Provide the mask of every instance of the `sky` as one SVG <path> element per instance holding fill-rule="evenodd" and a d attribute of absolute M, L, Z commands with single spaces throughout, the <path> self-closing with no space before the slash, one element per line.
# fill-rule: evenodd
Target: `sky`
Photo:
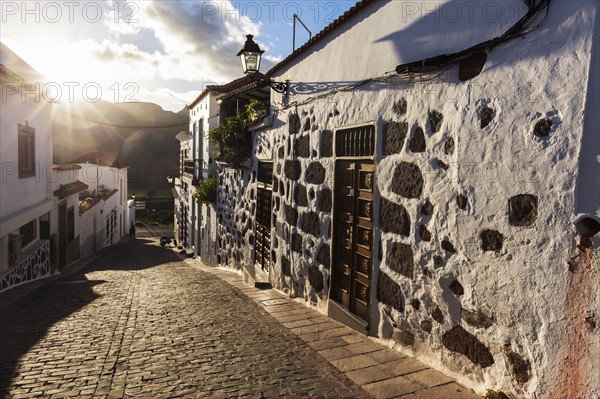
<path fill-rule="evenodd" d="M 243 45 L 246 33 L 255 35 L 255 40 L 265 51 L 261 68 L 262 73 L 292 52 L 292 19 L 297 13 L 314 35 L 355 4 L 355 0 L 335 1 L 235 1 L 223 0 L 211 1 L 145 0 L 123 1 L 104 0 L 86 1 L 14 1 L 0 0 L 1 10 L 0 40 L 38 71 L 46 77 L 47 90 L 41 93 L 60 103 L 82 101 L 94 102 L 99 98 L 115 102 L 144 101 L 157 103 L 166 110 L 179 111 L 199 94 L 207 84 L 225 83 L 243 75 L 240 60 L 236 55 Z M 309 39 L 308 33 L 298 23 L 297 30 L 297 47 Z"/>

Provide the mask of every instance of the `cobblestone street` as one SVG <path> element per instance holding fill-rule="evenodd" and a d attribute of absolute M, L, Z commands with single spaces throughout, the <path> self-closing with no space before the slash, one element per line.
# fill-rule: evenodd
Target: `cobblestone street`
<path fill-rule="evenodd" d="M 253 398 L 368 397 L 361 389 L 302 340 L 239 290 L 212 274 L 186 264 L 170 251 L 158 246 L 156 240 L 141 237 L 135 244 L 121 244 L 109 249 L 79 272 L 54 280 L 23 297 L 0 305 L 0 398 L 63 398 L 67 397 L 88 398 L 205 398 L 249 397 Z"/>

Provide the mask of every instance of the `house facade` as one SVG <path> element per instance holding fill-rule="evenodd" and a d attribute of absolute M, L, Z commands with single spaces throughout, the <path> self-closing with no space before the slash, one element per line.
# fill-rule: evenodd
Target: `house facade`
<path fill-rule="evenodd" d="M 219 104 L 216 99 L 221 90 L 220 86 L 208 86 L 188 107 L 190 116 L 190 132 L 192 132 L 192 147 L 194 151 L 194 175 L 197 182 L 207 179 L 216 172 L 214 149 L 208 138 L 208 132 L 219 125 Z M 194 200 L 192 202 L 195 209 L 196 218 L 195 231 L 195 254 L 208 264 L 214 264 L 216 239 L 215 210 L 211 204 L 201 204 Z"/>
<path fill-rule="evenodd" d="M 58 227 L 51 180 L 47 177 L 52 175 L 52 104 L 41 98 L 39 87 L 41 78 L 35 71 L 7 47 L 0 43 L 0 77 L 2 101 L 2 116 L 0 120 L 0 162 L 2 169 L 2 178 L 0 182 L 0 290 L 4 290 L 16 285 L 50 275 L 57 267 L 56 249 L 52 244 L 56 239 Z"/>
<path fill-rule="evenodd" d="M 525 398 L 594 397 L 600 395 L 600 376 L 594 372 L 600 352 L 597 230 L 600 215 L 598 86 L 599 46 L 598 4 L 590 2 L 488 2 L 473 10 L 449 1 L 421 7 L 419 3 L 363 1 L 265 74 L 275 82 L 291 81 L 288 96 L 271 91 L 271 125 L 253 134 L 254 143 L 251 169 L 226 169 L 219 173 L 219 217 L 220 263 L 238 268 L 260 264 L 271 285 L 339 320 L 441 370 L 482 394 L 489 388 Z M 266 230 L 270 252 L 263 251 Z M 501 17 L 491 17 L 491 6 Z"/>
<path fill-rule="evenodd" d="M 52 105 L 44 100 L 40 89 L 41 79 L 34 70 L 9 49 L 1 44 L 0 52 L 2 63 L 0 70 L 2 97 L 2 116 L 0 120 L 0 162 L 2 166 L 2 178 L 0 182 L 0 292 L 21 284 L 58 273 L 79 259 L 90 255 L 103 248 L 117 243 L 128 231 L 131 222 L 127 194 L 127 169 L 106 161 L 99 152 L 90 152 L 70 164 L 54 165 L 52 154 Z"/>

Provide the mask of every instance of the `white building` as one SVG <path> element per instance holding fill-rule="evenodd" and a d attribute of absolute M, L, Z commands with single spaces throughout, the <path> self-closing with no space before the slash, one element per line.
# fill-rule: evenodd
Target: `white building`
<path fill-rule="evenodd" d="M 69 175 L 69 179 L 82 182 L 88 186 L 87 190 L 79 193 L 78 200 L 79 237 L 81 256 L 85 257 L 93 254 L 101 249 L 118 243 L 124 236 L 128 235 L 131 224 L 136 222 L 131 218 L 130 211 L 133 207 L 133 201 L 128 199 L 128 182 L 127 167 L 121 167 L 118 163 L 110 161 L 101 153 L 97 151 L 91 151 L 76 159 L 73 164 L 61 165 L 62 168 L 71 165 L 77 165 L 75 176 Z"/>
<path fill-rule="evenodd" d="M 249 243 L 235 255 L 244 262 L 257 262 L 256 228 L 246 229 L 249 217 L 270 231 L 270 264 L 266 267 L 271 285 L 341 321 L 437 368 L 482 394 L 488 389 L 499 390 L 520 398 L 597 398 L 600 394 L 600 376 L 597 372 L 600 355 L 598 250 L 600 238 L 596 235 L 600 216 L 600 129 L 599 110 L 600 26 L 597 1 L 529 1 L 513 1 L 465 4 L 454 2 L 362 1 L 265 74 L 276 82 L 290 81 L 289 97 L 271 91 L 273 128 L 255 135 L 254 171 L 272 170 L 272 179 L 239 179 L 234 171 L 227 176 L 219 193 L 244 193 L 230 202 L 236 228 L 219 237 L 226 242 Z M 263 207 L 255 200 L 259 189 L 273 194 L 266 207 L 275 214 L 274 220 L 258 213 Z"/>
<path fill-rule="evenodd" d="M 0 125 L 0 160 L 2 177 L 0 181 L 0 290 L 4 290 L 12 286 L 49 275 L 56 264 L 52 259 L 55 254 L 56 247 L 52 248 L 50 239 L 58 232 L 58 224 L 52 191 L 52 182 L 46 177 L 52 174 L 52 105 L 42 99 L 40 85 L 41 78 L 35 71 L 7 47 L 0 43 L 0 90 L 2 95 Z"/>
<path fill-rule="evenodd" d="M 52 165 L 52 106 L 44 100 L 39 77 L 34 70 L 9 49 L 0 45 L 0 77 L 2 101 L 2 113 L 0 117 L 0 163 L 2 167 L 2 178 L 0 182 L 0 292 L 17 285 L 48 276 L 62 270 L 83 256 L 87 256 L 106 246 L 119 242 L 123 235 L 129 233 L 130 219 L 127 197 L 127 169 L 106 162 L 95 152 L 90 153 L 78 160 L 79 164 Z M 81 201 L 80 196 L 85 190 L 89 193 L 90 201 Z"/>
<path fill-rule="evenodd" d="M 189 131 L 182 131 L 176 137 L 180 142 L 180 178 L 175 181 L 175 228 L 178 244 L 192 251 L 194 255 L 199 256 L 208 263 L 214 263 L 216 232 L 215 211 L 212 205 L 198 204 L 194 197 L 197 185 L 201 180 L 206 179 L 214 173 L 216 168 L 214 157 L 214 151 L 208 137 L 208 132 L 218 126 L 219 120 L 219 106 L 216 96 L 222 92 L 221 86 L 208 86 L 194 101 L 187 106 L 190 120 Z"/>

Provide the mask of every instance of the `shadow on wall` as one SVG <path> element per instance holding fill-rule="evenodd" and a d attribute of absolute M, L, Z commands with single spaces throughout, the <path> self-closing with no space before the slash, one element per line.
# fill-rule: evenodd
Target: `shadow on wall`
<path fill-rule="evenodd" d="M 373 41 L 375 43 L 391 41 L 400 64 L 416 61 L 435 56 L 457 52 L 501 35 L 523 16 L 527 13 L 527 8 L 522 0 L 481 3 L 459 1 L 455 0 L 436 6 L 432 4 L 426 7 L 423 2 L 403 2 L 399 18 L 411 19 L 417 16 L 421 16 L 405 28 Z M 559 7 L 567 3 L 551 2 L 547 18 L 538 30 L 523 37 L 512 40 L 497 47 L 492 52 L 507 49 L 512 56 L 502 60 L 502 65 L 506 67 L 519 62 L 525 54 L 528 59 L 537 58 L 550 59 L 558 57 L 554 54 L 564 51 L 574 41 L 584 41 L 583 37 L 567 37 L 556 28 L 568 20 L 576 17 L 575 13 L 580 11 L 576 5 L 569 7 Z M 549 35 L 556 36 L 555 40 L 545 39 L 553 44 L 540 46 L 538 42 L 541 38 Z M 574 35 L 582 35 L 586 33 L 576 29 Z M 459 81 L 453 73 L 451 81 Z M 485 69 L 490 70 L 489 59 Z M 444 75 L 437 78 L 443 79 Z"/>

